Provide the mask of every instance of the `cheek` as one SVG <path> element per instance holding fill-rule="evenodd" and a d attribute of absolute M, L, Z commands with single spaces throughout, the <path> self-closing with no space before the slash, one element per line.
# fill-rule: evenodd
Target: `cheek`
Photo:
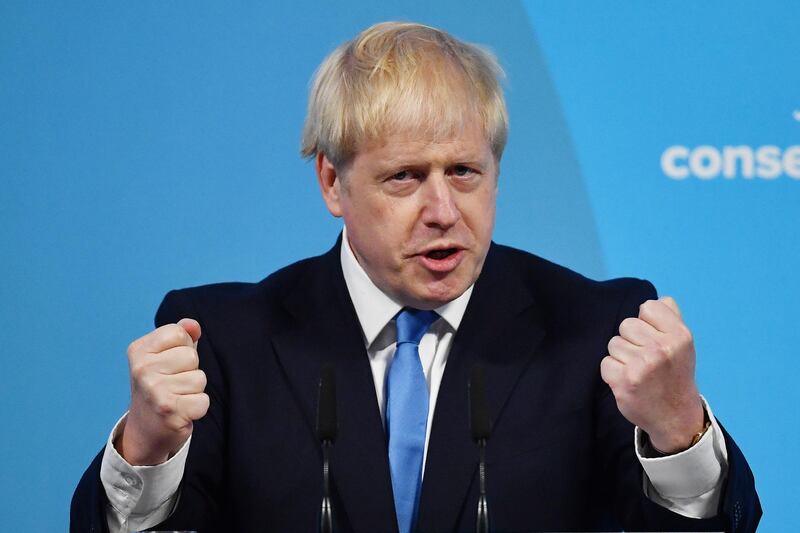
<path fill-rule="evenodd" d="M 372 230 L 380 234 L 385 242 L 391 242 L 396 248 L 407 243 L 411 238 L 418 221 L 419 206 L 409 199 L 390 198 L 371 207 L 369 219 L 362 222 L 372 224 Z"/>
<path fill-rule="evenodd" d="M 394 202 L 350 202 L 344 212 L 343 216 L 351 242 L 369 266 L 375 268 L 379 265 L 390 270 L 396 270 L 397 266 L 390 266 L 397 263 L 408 237 L 408 226 L 402 222 L 406 219 L 403 208 Z"/>
<path fill-rule="evenodd" d="M 496 189 L 482 190 L 480 194 L 470 197 L 462 212 L 463 217 L 477 238 L 481 240 L 489 240 L 493 230 L 496 206 Z"/>

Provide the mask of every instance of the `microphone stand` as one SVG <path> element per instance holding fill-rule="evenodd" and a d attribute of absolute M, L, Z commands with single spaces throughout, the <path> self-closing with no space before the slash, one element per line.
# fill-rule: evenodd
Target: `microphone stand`
<path fill-rule="evenodd" d="M 330 460 L 330 450 L 333 443 L 329 440 L 322 441 L 323 465 L 323 496 L 321 504 L 321 508 L 319 529 L 320 533 L 333 533 L 333 516 L 331 499 L 330 494 L 330 470 L 329 466 Z"/>
<path fill-rule="evenodd" d="M 317 410 L 317 436 L 321 444 L 323 464 L 323 493 L 320 510 L 319 521 L 319 533 L 333 533 L 333 509 L 330 490 L 330 455 L 338 431 L 337 422 L 336 397 L 334 373 L 332 367 L 326 366 L 321 369 Z"/>
<path fill-rule="evenodd" d="M 488 503 L 486 495 L 486 472 L 485 457 L 486 439 L 482 439 L 478 441 L 479 451 L 479 492 L 476 529 L 476 533 L 489 533 L 489 526 Z"/>
<path fill-rule="evenodd" d="M 476 533 L 489 533 L 489 519 L 488 500 L 486 494 L 486 465 L 485 454 L 487 442 L 491 433 L 491 422 L 486 401 L 483 368 L 475 365 L 472 370 L 468 387 L 468 396 L 470 408 L 470 426 L 472 437 L 478 446 L 479 452 L 479 493 L 476 524 Z"/>

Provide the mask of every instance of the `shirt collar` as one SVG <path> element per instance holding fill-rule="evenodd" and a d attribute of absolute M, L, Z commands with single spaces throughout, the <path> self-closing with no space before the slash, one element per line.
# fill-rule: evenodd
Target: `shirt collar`
<path fill-rule="evenodd" d="M 350 247 L 345 226 L 343 233 L 340 257 L 344 278 L 368 347 L 372 344 L 381 332 L 402 308 L 401 304 L 395 301 L 376 286 L 356 259 Z M 459 297 L 435 309 L 435 310 L 453 330 L 457 331 L 464 314 L 473 290 L 474 283 Z"/>

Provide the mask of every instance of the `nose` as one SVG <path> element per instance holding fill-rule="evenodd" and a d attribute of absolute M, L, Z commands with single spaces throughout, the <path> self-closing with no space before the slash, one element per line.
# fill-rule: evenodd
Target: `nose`
<path fill-rule="evenodd" d="M 436 173 L 430 175 L 423 185 L 424 191 L 424 205 L 422 213 L 422 221 L 426 226 L 447 229 L 455 225 L 461 217 L 456 201 L 455 193 L 452 189 L 445 175 Z"/>

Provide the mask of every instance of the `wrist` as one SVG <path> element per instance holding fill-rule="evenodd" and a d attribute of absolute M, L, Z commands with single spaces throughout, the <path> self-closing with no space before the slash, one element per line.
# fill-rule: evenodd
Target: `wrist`
<path fill-rule="evenodd" d="M 135 424 L 129 424 L 126 419 L 120 428 L 119 433 L 113 441 L 113 445 L 121 457 L 132 466 L 149 466 L 163 463 L 169 458 L 171 450 L 161 446 L 153 446 L 153 443 L 138 431 Z"/>
<path fill-rule="evenodd" d="M 701 404 L 700 409 L 701 413 L 700 417 L 701 423 L 692 425 L 695 429 L 690 432 L 685 431 L 681 432 L 676 431 L 662 436 L 647 434 L 650 446 L 659 455 L 664 456 L 676 454 L 685 451 L 697 444 L 709 429 L 711 424 L 708 414 Z"/>

